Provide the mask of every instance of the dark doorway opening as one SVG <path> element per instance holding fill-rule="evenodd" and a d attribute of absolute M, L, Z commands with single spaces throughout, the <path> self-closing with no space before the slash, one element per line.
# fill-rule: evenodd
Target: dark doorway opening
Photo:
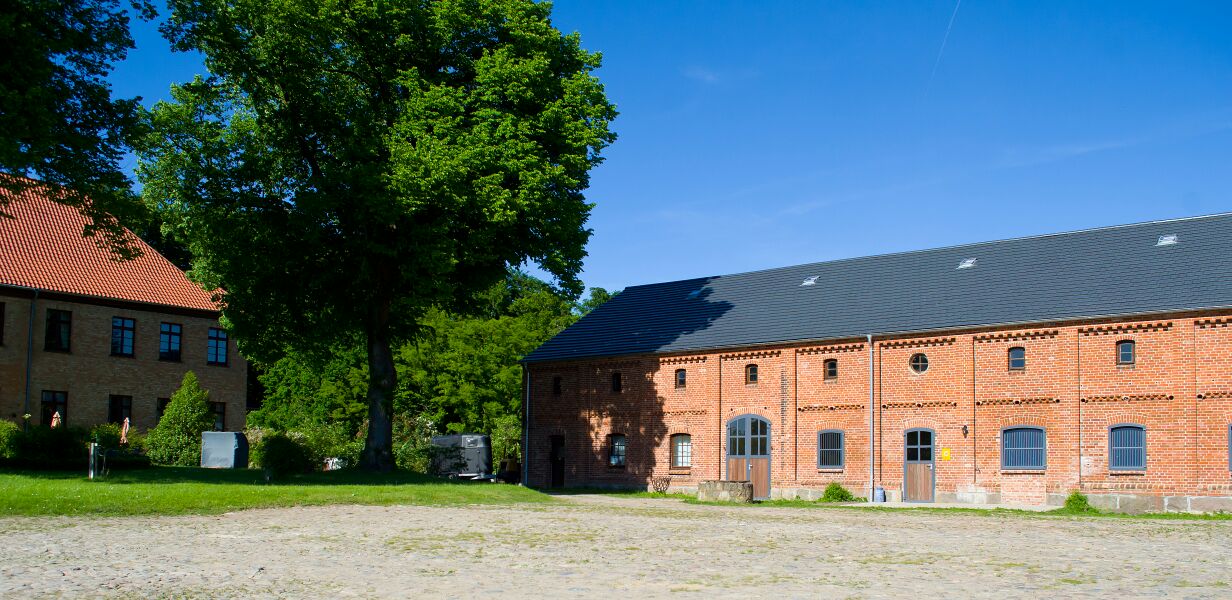
<path fill-rule="evenodd" d="M 555 488 L 564 487 L 565 457 L 564 435 L 552 435 L 550 438 L 550 451 L 549 455 L 551 475 L 550 487 Z"/>

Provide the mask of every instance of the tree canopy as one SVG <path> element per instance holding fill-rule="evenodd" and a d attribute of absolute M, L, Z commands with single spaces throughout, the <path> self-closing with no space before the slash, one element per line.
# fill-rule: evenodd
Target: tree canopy
<path fill-rule="evenodd" d="M 478 295 L 475 309 L 468 315 L 431 308 L 422 320 L 422 335 L 393 349 L 399 380 L 394 402 L 396 412 L 415 415 L 432 424 L 434 433 L 491 433 L 495 457 L 517 454 L 517 441 L 520 437 L 522 404 L 520 358 L 610 296 L 600 288 L 592 288 L 589 300 L 573 303 L 544 282 L 514 270 L 508 278 Z M 352 434 L 361 426 L 366 414 L 365 392 L 367 376 L 362 347 L 340 347 L 324 362 L 300 355 L 287 356 L 268 366 L 261 378 L 266 391 L 262 407 L 249 415 L 249 425 L 284 430 L 339 423 Z"/>
<path fill-rule="evenodd" d="M 415 337 L 432 307 L 462 307 L 518 264 L 538 263 L 567 294 L 578 294 L 590 206 L 583 195 L 602 149 L 615 139 L 608 126 L 616 113 L 594 74 L 600 57 L 581 48 L 578 34 L 563 35 L 549 22 L 550 5 L 526 0 L 448 0 L 408 3 L 367 0 L 235 0 L 224 4 L 174 0 L 164 31 L 176 49 L 201 51 L 210 75 L 173 88 L 173 101 L 155 106 L 150 115 L 151 134 L 140 148 L 143 193 L 194 254 L 190 275 L 211 289 L 220 289 L 226 318 L 249 355 L 269 361 L 288 351 L 320 355 L 349 340 L 362 340 L 367 362 L 368 437 L 361 463 L 372 468 L 391 469 L 392 400 L 397 381 L 392 347 Z"/>
<path fill-rule="evenodd" d="M 124 257 L 137 253 L 119 220 L 140 210 L 130 179 L 119 166 L 131 139 L 142 132 L 139 99 L 114 99 L 105 77 L 133 46 L 128 15 L 120 0 L 8 0 L 0 14 L 0 44 L 7 58 L 0 60 L 0 171 L 10 176 L 0 178 L 0 185 L 15 193 L 44 184 L 56 184 L 50 198 L 77 208 L 89 219 L 86 233 L 97 234 L 101 242 Z M 142 0 L 133 5 L 144 17 L 152 16 L 152 8 Z M 0 194 L 0 215 L 4 214 L 7 196 Z"/>

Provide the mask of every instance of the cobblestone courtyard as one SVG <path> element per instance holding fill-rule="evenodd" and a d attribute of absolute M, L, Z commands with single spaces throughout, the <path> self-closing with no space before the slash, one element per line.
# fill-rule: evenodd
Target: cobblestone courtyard
<path fill-rule="evenodd" d="M 99 519 L 63 518 L 9 518 L 0 520 L 0 597 L 79 596 L 152 597 L 463 597 L 481 594 L 528 597 L 595 596 L 838 598 L 923 597 L 1134 597 L 1225 598 L 1232 595 L 1232 522 L 986 516 L 978 514 L 834 509 L 694 506 L 671 500 L 576 495 L 553 505 L 465 508 L 343 506 L 245 511 L 216 516 Z"/>

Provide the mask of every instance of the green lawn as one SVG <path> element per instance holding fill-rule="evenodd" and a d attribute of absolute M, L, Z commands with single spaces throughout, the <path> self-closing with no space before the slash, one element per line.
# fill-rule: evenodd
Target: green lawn
<path fill-rule="evenodd" d="M 214 470 L 195 468 L 157 467 L 142 470 L 114 472 L 105 478 L 92 481 L 78 474 L 70 473 L 0 470 L 0 516 L 84 515 L 91 516 L 210 514 L 250 508 L 342 504 L 391 505 L 397 504 L 430 505 L 501 504 L 552 502 L 549 496 L 518 486 L 489 483 L 460 483 L 404 472 L 380 475 L 353 471 L 343 471 L 306 475 L 268 484 L 259 470 Z"/>

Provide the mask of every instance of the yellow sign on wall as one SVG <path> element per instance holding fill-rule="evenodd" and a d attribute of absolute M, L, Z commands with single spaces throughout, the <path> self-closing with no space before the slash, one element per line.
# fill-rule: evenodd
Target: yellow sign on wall
<path fill-rule="evenodd" d="M 941 448 L 941 460 L 947 461 L 951 460 L 951 449 L 947 447 Z"/>

